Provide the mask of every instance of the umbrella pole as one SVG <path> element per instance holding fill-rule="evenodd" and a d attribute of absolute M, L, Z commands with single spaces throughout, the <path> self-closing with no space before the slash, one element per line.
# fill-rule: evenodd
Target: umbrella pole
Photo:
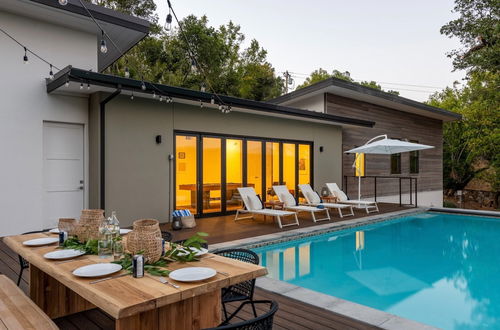
<path fill-rule="evenodd" d="M 357 173 L 358 175 L 358 201 L 362 200 L 361 199 L 361 176 L 359 172 Z M 358 208 L 362 207 L 361 206 L 359 202 L 358 203 Z"/>

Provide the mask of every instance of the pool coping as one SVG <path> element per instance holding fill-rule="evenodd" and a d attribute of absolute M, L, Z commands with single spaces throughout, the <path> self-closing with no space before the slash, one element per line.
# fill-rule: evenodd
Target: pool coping
<path fill-rule="evenodd" d="M 256 286 L 263 290 L 308 304 L 382 329 L 394 330 L 398 329 L 413 330 L 422 329 L 429 330 L 439 329 L 429 325 L 401 317 L 366 306 L 298 286 L 282 281 L 265 277 L 256 279 Z M 301 228 L 292 230 L 226 242 L 210 245 L 210 252 L 230 248 L 253 248 L 302 238 L 337 231 L 393 220 L 405 216 L 426 212 L 430 208 L 414 208 L 399 211 L 373 215 L 355 219 L 332 222 L 311 227 Z"/>

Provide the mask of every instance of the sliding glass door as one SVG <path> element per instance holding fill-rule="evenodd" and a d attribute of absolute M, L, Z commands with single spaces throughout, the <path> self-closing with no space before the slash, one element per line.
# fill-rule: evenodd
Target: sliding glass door
<path fill-rule="evenodd" d="M 214 215 L 234 211 L 243 207 L 243 202 L 236 188 L 243 187 L 253 187 L 258 195 L 264 200 L 278 199 L 272 188 L 275 185 L 286 185 L 291 193 L 300 198 L 297 185 L 311 182 L 312 172 L 311 143 L 304 142 L 282 141 L 241 137 L 206 135 L 199 133 L 178 133 L 175 137 L 175 209 L 188 209 L 193 213 L 199 215 Z"/>

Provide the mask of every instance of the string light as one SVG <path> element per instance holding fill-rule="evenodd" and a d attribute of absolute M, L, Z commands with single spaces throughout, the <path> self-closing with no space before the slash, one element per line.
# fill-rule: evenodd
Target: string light
<path fill-rule="evenodd" d="M 192 73 L 196 74 L 198 70 L 197 69 L 197 65 L 195 59 L 192 59 L 191 64 L 191 69 Z"/>
<path fill-rule="evenodd" d="M 213 95 L 212 95 L 210 103 L 213 105 L 214 103 L 215 105 L 215 99 Z"/>
<path fill-rule="evenodd" d="M 206 90 L 206 86 L 203 82 L 200 87 L 200 91 L 203 92 L 207 91 Z"/>
<path fill-rule="evenodd" d="M 68 0 L 60 0 L 58 1 L 60 5 L 65 6 L 68 4 Z"/>
<path fill-rule="evenodd" d="M 27 54 L 27 49 L 28 48 L 24 47 L 24 53 L 23 60 L 24 64 L 28 64 L 29 62 Z"/>
<path fill-rule="evenodd" d="M 162 102 L 163 102 L 164 99 L 163 96 L 160 96 L 159 101 Z"/>
<path fill-rule="evenodd" d="M 49 78 L 52 80 L 54 79 L 53 68 L 52 64 L 50 64 Z"/>
<path fill-rule="evenodd" d="M 70 81 L 69 83 L 69 78 L 68 78 L 65 83 L 65 87 L 69 87 Z"/>
<path fill-rule="evenodd" d="M 106 42 L 104 34 L 104 32 L 105 31 L 101 30 L 102 40 L 101 38 L 100 49 L 101 53 L 107 53 L 108 49 L 107 48 Z"/>
<path fill-rule="evenodd" d="M 203 108 L 204 106 L 204 105 L 201 99 L 200 102 L 200 108 Z"/>
<path fill-rule="evenodd" d="M 90 90 L 90 83 L 88 83 L 87 86 L 87 90 Z"/>
<path fill-rule="evenodd" d="M 164 27 L 167 31 L 170 31 L 171 29 L 172 17 L 171 13 L 171 9 L 169 7 L 169 12 L 167 16 L 166 17 L 166 21 Z"/>
<path fill-rule="evenodd" d="M 132 101 L 134 99 L 134 95 L 133 90 L 130 98 Z"/>
<path fill-rule="evenodd" d="M 83 90 L 84 86 L 82 81 L 80 85 L 80 90 Z"/>
<path fill-rule="evenodd" d="M 144 78 L 142 76 L 141 87 L 141 88 L 144 92 L 146 90 L 146 86 L 144 82 Z"/>
<path fill-rule="evenodd" d="M 156 94 L 154 90 L 153 93 L 153 99 L 156 99 Z M 161 96 L 160 97 L 161 99 Z"/>

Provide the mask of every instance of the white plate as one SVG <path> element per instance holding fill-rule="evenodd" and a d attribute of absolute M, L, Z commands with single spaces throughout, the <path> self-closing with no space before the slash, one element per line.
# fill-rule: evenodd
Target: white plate
<path fill-rule="evenodd" d="M 208 253 L 208 249 L 204 248 L 201 248 L 199 249 L 191 247 L 191 250 L 196 252 L 195 256 L 201 256 L 207 253 Z M 179 253 L 178 254 L 179 256 L 183 256 L 189 254 L 189 253 L 186 248 L 181 248 Z"/>
<path fill-rule="evenodd" d="M 78 268 L 73 271 L 73 275 L 81 277 L 99 277 L 109 275 L 117 272 L 121 270 L 122 266 L 117 264 L 111 263 L 99 263 L 83 266 Z"/>
<path fill-rule="evenodd" d="M 59 229 L 57 228 L 52 228 L 54 229 L 50 229 L 49 232 L 55 234 L 59 234 Z"/>
<path fill-rule="evenodd" d="M 125 235 L 132 231 L 131 229 L 120 229 L 120 235 Z"/>
<path fill-rule="evenodd" d="M 59 238 L 53 237 L 48 237 L 44 238 L 40 238 L 28 240 L 23 242 L 23 245 L 30 246 L 40 246 L 52 244 L 58 242 L 59 242 Z"/>
<path fill-rule="evenodd" d="M 85 254 L 85 251 L 78 250 L 74 249 L 61 249 L 63 250 L 58 250 L 46 253 L 44 256 L 46 259 L 57 260 L 74 258 Z"/>
<path fill-rule="evenodd" d="M 212 277 L 216 275 L 216 270 L 206 267 L 188 267 L 180 269 L 171 272 L 169 275 L 170 278 L 176 281 L 183 282 L 188 282 L 199 281 L 207 279 Z"/>

